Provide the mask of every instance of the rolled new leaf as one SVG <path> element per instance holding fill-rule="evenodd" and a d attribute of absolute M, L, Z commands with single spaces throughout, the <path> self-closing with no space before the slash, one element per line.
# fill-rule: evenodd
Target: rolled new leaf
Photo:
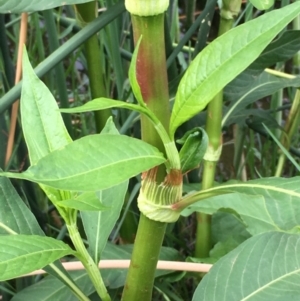
<path fill-rule="evenodd" d="M 185 134 L 182 138 L 177 140 L 176 142 L 183 145 L 179 153 L 181 165 L 181 169 L 183 174 L 195 168 L 199 165 L 205 154 L 207 149 L 208 143 L 208 137 L 205 131 L 201 127 L 197 127 L 193 129 L 185 133 Z"/>

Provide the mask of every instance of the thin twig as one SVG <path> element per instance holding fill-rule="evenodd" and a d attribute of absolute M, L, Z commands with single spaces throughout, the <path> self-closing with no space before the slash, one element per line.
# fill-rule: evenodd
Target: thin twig
<path fill-rule="evenodd" d="M 27 22 L 28 18 L 28 14 L 26 13 L 22 13 L 21 19 L 20 32 L 19 41 L 18 52 L 17 63 L 15 80 L 15 84 L 16 84 L 20 81 L 22 72 L 22 59 L 23 47 L 25 43 L 26 45 L 27 33 L 27 29 L 28 25 Z M 7 148 L 6 152 L 5 165 L 8 163 L 12 153 L 13 149 L 14 140 L 17 120 L 19 104 L 19 100 L 13 104 L 11 115 L 10 126 L 8 141 Z"/>
<path fill-rule="evenodd" d="M 213 265 L 209 264 L 193 263 L 187 262 L 165 261 L 158 261 L 157 269 L 162 270 L 182 271 L 197 272 L 197 273 L 202 272 L 207 273 Z M 101 260 L 99 264 L 99 269 L 125 269 L 129 268 L 130 260 Z M 81 262 L 77 261 L 75 262 L 66 262 L 62 263 L 65 269 L 69 271 L 79 270 L 83 270 L 84 268 Z M 30 273 L 19 277 L 38 275 L 47 273 L 43 270 L 37 270 Z"/>

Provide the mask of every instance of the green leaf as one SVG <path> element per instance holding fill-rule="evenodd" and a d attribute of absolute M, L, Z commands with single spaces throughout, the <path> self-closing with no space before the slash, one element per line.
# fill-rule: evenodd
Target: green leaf
<path fill-rule="evenodd" d="M 6 176 L 15 178 L 28 180 L 58 189 L 74 191 L 94 191 L 108 188 L 120 183 L 140 173 L 165 162 L 163 155 L 154 147 L 140 140 L 125 136 L 108 134 L 106 135 L 92 135 L 82 138 L 67 145 L 62 149 L 54 151 L 37 162 L 37 164 L 32 166 L 23 173 L 11 173 L 0 172 L 0 176 Z"/>
<path fill-rule="evenodd" d="M 235 112 L 234 110 L 232 114 L 226 115 L 229 117 L 226 122 L 226 125 L 234 124 L 234 123 L 238 124 L 243 127 L 247 126 L 255 131 L 256 128 L 258 132 L 261 132 L 261 127 L 263 122 L 264 123 L 268 126 L 273 129 L 277 128 L 281 128 L 281 127 L 276 120 L 270 113 L 270 110 L 266 110 L 258 108 L 254 109 L 250 109 L 244 108 L 246 109 L 240 109 L 236 111 Z"/>
<path fill-rule="evenodd" d="M 300 31 L 296 30 L 288 30 L 268 46 L 266 48 L 263 52 L 249 67 L 224 88 L 224 101 L 230 104 L 226 107 L 224 116 L 222 122 L 223 126 L 232 124 L 233 123 L 245 123 L 245 121 L 249 115 L 253 115 L 264 114 L 256 110 L 242 110 L 257 100 L 272 94 L 281 89 L 287 87 L 300 87 L 300 77 L 296 77 L 295 79 L 288 79 L 275 76 L 263 71 L 264 69 L 273 65 L 279 62 L 285 61 L 291 58 L 300 49 Z M 272 116 L 267 116 L 266 111 L 262 119 L 269 118 L 269 125 L 273 124 L 274 128 L 274 120 Z"/>
<path fill-rule="evenodd" d="M 29 154 L 29 158 L 32 165 L 36 164 L 38 160 L 44 157 L 53 151 L 63 147 L 72 142 L 72 141 L 66 129 L 55 99 L 47 87 L 35 74 L 30 64 L 25 47 L 24 47 L 23 56 L 23 83 L 21 97 L 21 113 L 22 127 Z"/>
<path fill-rule="evenodd" d="M 266 68 L 275 65 L 276 63 L 286 61 L 291 58 L 299 51 L 300 45 L 300 30 L 287 30 L 275 40 L 267 46 L 260 56 L 251 64 L 247 70 L 256 70 L 261 71 Z"/>
<path fill-rule="evenodd" d="M 26 300 L 35 301 L 78 301 L 78 299 L 72 292 L 69 288 L 56 278 L 52 276 L 47 276 L 40 281 L 32 285 L 27 287 L 15 294 L 11 301 L 22 301 Z M 76 284 L 86 296 L 88 296 L 93 293 L 95 289 L 86 272 L 84 271 L 70 271 L 70 274 L 73 280 Z"/>
<path fill-rule="evenodd" d="M 109 207 L 103 205 L 101 198 L 98 197 L 95 192 L 86 192 L 82 194 L 81 194 L 77 197 L 73 199 L 60 201 L 58 206 L 62 206 L 67 208 L 71 208 L 84 211 L 104 211 L 110 209 Z"/>
<path fill-rule="evenodd" d="M 76 297 L 72 295 L 70 290 L 57 279 L 51 276 L 49 276 L 31 286 L 24 289 L 16 294 L 11 301 L 22 301 L 26 300 L 35 301 L 79 301 Z M 112 289 L 120 287 L 124 285 L 127 273 L 127 269 L 112 269 L 108 270 L 102 269 L 101 271 L 105 284 Z M 122 246 L 113 245 L 108 243 L 103 253 L 102 259 L 115 259 L 119 260 L 124 259 L 131 259 L 132 245 Z M 73 279 L 81 290 L 88 296 L 92 294 L 95 290 L 86 272 L 84 271 L 74 271 L 69 273 L 71 274 Z M 162 247 L 159 259 L 162 260 L 173 260 L 175 261 L 181 259 L 178 251 L 167 247 Z M 172 271 L 157 270 L 154 277 L 157 277 L 171 273 Z"/>
<path fill-rule="evenodd" d="M 55 99 L 49 90 L 45 85 L 36 75 L 30 64 L 25 47 L 24 47 L 23 56 L 23 83 L 21 97 L 21 111 L 22 127 L 29 154 L 29 158 L 32 165 L 36 164 L 39 160 L 55 150 L 59 149 L 72 142 L 72 140 L 66 129 Z M 40 185 L 47 195 L 50 200 L 54 203 L 57 201 L 64 199 L 63 195 L 71 195 L 67 192 L 62 192 L 43 185 Z"/>
<path fill-rule="evenodd" d="M 115 125 L 113 121 L 113 117 L 112 116 L 108 118 L 104 127 L 101 132 L 101 134 L 110 134 L 119 135 L 119 132 Z"/>
<path fill-rule="evenodd" d="M 93 111 L 102 110 L 110 108 L 116 108 L 114 107 L 124 108 L 142 113 L 148 114 L 147 113 L 147 111 L 140 106 L 135 104 L 129 103 L 123 101 L 115 100 L 107 98 L 98 98 L 93 100 L 92 100 L 81 106 L 73 108 L 64 109 L 60 109 L 61 112 L 66 113 L 79 113 Z"/>
<path fill-rule="evenodd" d="M 145 105 L 141 91 L 137 78 L 136 70 L 138 53 L 141 41 L 142 41 L 142 36 L 141 36 L 138 41 L 135 48 L 131 61 L 129 71 L 129 78 L 132 89 L 135 96 L 138 102 L 141 106 L 144 106 Z"/>
<path fill-rule="evenodd" d="M 203 158 L 205 154 L 208 144 L 208 137 L 205 131 L 201 127 L 197 127 L 185 133 L 183 137 L 175 142 L 183 145 L 179 153 L 181 164 L 181 168 L 183 174 L 195 168 L 199 165 Z"/>
<path fill-rule="evenodd" d="M 120 215 L 121 210 L 123 206 L 125 196 L 128 186 L 128 181 L 125 182 L 107 189 L 99 191 L 98 193 L 102 203 L 105 206 L 109 206 L 111 210 L 96 212 L 81 212 L 81 216 L 85 232 L 88 240 L 89 246 L 88 250 L 95 262 L 99 262 L 102 252 L 107 242 L 108 238 Z M 101 132 L 101 134 L 105 134 L 112 133 L 110 134 L 120 135 L 116 128 L 111 118 L 109 118 L 104 128 Z"/>
<path fill-rule="evenodd" d="M 225 92 L 225 97 L 226 101 L 230 101 L 230 104 L 226 108 L 222 122 L 222 126 L 229 125 L 239 119 L 239 115 L 245 107 L 257 100 L 272 94 L 281 89 L 288 87 L 300 87 L 300 78 L 299 76 L 293 79 L 286 79 L 274 76 L 266 72 L 262 72 L 259 74 L 254 75 L 250 72 L 244 72 L 239 76 L 231 83 L 226 87 Z M 245 116 L 244 119 L 245 122 Z"/>
<path fill-rule="evenodd" d="M 32 212 L 29 209 L 24 203 L 15 190 L 8 179 L 4 177 L 0 177 L 0 235 L 5 235 L 14 232 L 20 234 L 26 234 L 39 235 L 43 236 L 44 234 Z M 48 273 L 54 275 L 60 279 L 68 285 L 71 284 L 65 280 L 66 278 L 70 279 L 70 277 L 64 269 L 59 261 L 52 264 L 57 268 L 53 270 L 53 266 L 48 266 L 44 268 Z M 56 273 L 58 269 L 61 273 Z M 21 267 L 23 264 L 21 262 Z"/>
<path fill-rule="evenodd" d="M 247 231 L 253 235 L 268 231 L 276 230 L 280 231 L 293 232 L 297 231 L 300 224 L 300 185 L 299 187 L 300 176 L 288 179 L 284 178 L 268 178 L 239 183 L 240 182 L 228 183 L 215 187 L 211 189 L 202 191 L 197 193 L 200 199 L 201 194 L 209 193 L 228 193 L 208 198 L 194 204 L 183 211 L 183 215 L 188 215 L 195 211 L 211 214 L 222 208 L 229 208 L 235 211 L 247 226 Z"/>
<path fill-rule="evenodd" d="M 212 215 L 212 233 L 213 249 L 211 250 L 209 255 L 217 261 L 220 258 L 235 248 L 251 236 L 247 231 L 245 226 L 237 216 L 231 213 L 224 211 L 219 211 Z"/>
<path fill-rule="evenodd" d="M 256 59 L 262 51 L 277 34 L 292 20 L 300 13 L 300 3 L 296 2 L 281 9 L 267 13 L 260 17 L 235 28 L 224 34 L 206 47 L 194 60 L 181 80 L 176 97 L 171 118 L 170 127 L 171 136 L 173 136 L 178 126 L 192 117 L 205 108 L 212 98 L 240 73 Z"/>
<path fill-rule="evenodd" d="M 254 7 L 260 10 L 266 10 L 270 8 L 274 5 L 274 1 L 276 0 L 250 0 L 250 1 Z"/>
<path fill-rule="evenodd" d="M 213 243 L 225 241 L 229 239 L 229 238 L 233 238 L 238 241 L 242 242 L 250 237 L 250 234 L 246 230 L 245 226 L 237 216 L 229 212 L 223 211 L 219 211 L 212 215 L 212 239 Z"/>
<path fill-rule="evenodd" d="M 36 219 L 32 213 L 19 196 L 14 188 L 8 178 L 0 177 L 0 235 L 10 234 L 14 232 L 20 234 L 29 234 L 44 235 Z"/>
<path fill-rule="evenodd" d="M 282 152 L 298 171 L 299 173 L 300 171 L 300 166 L 296 161 L 291 155 L 288 151 L 276 137 L 264 123 L 263 122 L 263 126 L 267 132 L 272 138 L 276 143 L 281 150 Z"/>
<path fill-rule="evenodd" d="M 182 212 L 182 216 L 186 216 L 196 211 L 201 212 L 208 214 L 212 214 L 216 212 L 221 209 L 227 209 L 229 208 L 235 211 L 241 219 L 247 226 L 247 230 L 253 235 L 264 232 L 269 231 L 279 231 L 280 229 L 276 224 L 269 212 L 266 206 L 264 198 L 260 195 L 250 195 L 239 193 L 233 193 L 209 198 L 210 199 L 203 200 L 189 207 Z"/>
<path fill-rule="evenodd" d="M 298 300 L 300 293 L 299 279 L 300 273 L 300 236 L 295 234 L 291 234 L 276 232 L 270 232 L 252 237 L 217 262 L 199 284 L 193 296 L 193 301 L 243 301 L 241 300 L 256 301 L 275 300 L 277 301 Z"/>
<path fill-rule="evenodd" d="M 121 210 L 123 206 L 125 196 L 128 186 L 128 181 L 104 190 L 99 192 L 102 204 L 111 208 L 105 211 L 95 212 L 88 211 L 81 212 L 81 215 L 84 228 L 89 244 L 89 252 L 94 260 L 95 262 L 99 262 L 103 250 L 107 242 L 108 238 L 112 231 L 114 226 L 120 215 Z"/>
<path fill-rule="evenodd" d="M 54 0 L 50 1 L 44 0 L 24 0 L 20 1 L 14 0 L 0 0 L 0 13 L 4 14 L 5 13 L 15 13 L 30 12 L 44 10 L 57 7 L 59 6 L 66 5 L 76 4 L 90 2 L 91 0 Z"/>
<path fill-rule="evenodd" d="M 62 257 L 70 254 L 74 254 L 74 252 L 69 246 L 62 242 L 52 238 L 32 235 L 5 235 L 0 237 L 0 268 L 1 272 L 0 277 L 0 281 L 11 279 L 44 267 L 49 264 Z"/>

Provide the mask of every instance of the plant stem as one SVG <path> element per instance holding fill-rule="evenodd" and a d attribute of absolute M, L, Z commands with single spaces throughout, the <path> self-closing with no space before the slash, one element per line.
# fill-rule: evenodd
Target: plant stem
<path fill-rule="evenodd" d="M 169 124 L 169 103 L 164 38 L 164 14 L 160 14 L 155 16 L 143 17 L 132 15 L 132 20 L 135 43 L 143 36 L 139 50 L 136 71 L 138 81 L 144 101 L 149 109 L 153 111 L 166 130 Z M 122 298 L 123 301 L 150 301 L 152 298 L 152 291 L 153 287 L 155 270 L 166 227 L 167 224 L 151 220 L 141 214 L 130 266 L 125 285 Z M 141 116 L 142 135 L 142 139 L 151 144 L 164 151 L 164 146 L 151 121 L 146 116 Z M 163 167 L 158 170 L 158 182 L 162 181 L 165 176 L 165 170 Z"/>
<path fill-rule="evenodd" d="M 102 55 L 103 51 L 100 51 L 100 48 L 98 38 L 96 33 L 92 37 L 85 41 L 84 45 L 85 49 L 89 76 L 90 89 L 92 98 L 93 99 L 107 96 L 106 90 L 104 85 L 104 81 L 102 61 Z M 77 12 L 83 26 L 88 24 L 96 18 L 96 14 L 97 2 L 95 1 L 85 3 L 76 5 Z M 112 115 L 109 109 L 94 112 L 97 132 L 100 132 L 104 127 L 108 118 Z"/>
<path fill-rule="evenodd" d="M 236 177 L 237 179 L 241 179 L 243 181 L 247 181 L 247 177 L 246 168 L 244 162 L 244 154 L 243 150 L 246 133 L 245 128 L 246 127 L 236 124 L 233 129 L 234 131 L 234 155 L 233 164 L 235 172 Z"/>
<path fill-rule="evenodd" d="M 209 139 L 209 149 L 213 153 L 217 153 L 222 144 L 221 137 L 222 104 L 223 100 L 223 93 L 220 91 L 210 103 L 208 107 L 207 114 L 206 129 Z M 195 246 L 195 256 L 201 258 L 208 257 L 211 246 L 211 216 L 203 213 L 197 213 L 197 230 Z M 204 165 L 202 181 L 202 189 L 205 190 L 213 187 L 214 183 L 215 171 L 218 158 L 211 158 L 211 159 L 206 156 L 204 161 Z"/>
<path fill-rule="evenodd" d="M 194 0 L 187 0 L 185 1 L 186 11 L 186 19 L 185 26 L 186 30 L 188 30 L 194 21 L 194 17 L 196 1 Z"/>
<path fill-rule="evenodd" d="M 74 245 L 76 250 L 78 253 L 78 257 L 84 266 L 98 294 L 101 298 L 104 301 L 111 301 L 111 299 L 107 291 L 102 278 L 98 267 L 89 254 L 83 242 L 78 230 L 76 223 L 69 223 L 71 224 L 67 224 L 68 232 L 69 230 L 70 237 Z"/>
<path fill-rule="evenodd" d="M 204 166 L 202 182 L 202 189 L 208 189 L 213 187 L 215 175 L 216 165 L 219 159 L 221 151 L 222 143 L 221 123 L 222 117 L 223 91 L 220 91 L 208 105 L 207 114 L 206 129 L 209 139 L 209 143 L 208 150 L 204 158 Z M 203 213 L 197 213 L 197 229 L 195 247 L 195 256 L 201 258 L 208 257 L 212 245 L 211 238 L 211 217 Z M 221 17 L 218 36 L 220 36 L 232 28 L 234 20 L 240 9 L 241 5 L 241 0 L 224 0 L 221 12 Z"/>
<path fill-rule="evenodd" d="M 152 297 L 152 290 L 154 282 L 154 276 L 161 246 L 163 241 L 166 227 L 166 224 L 148 219 L 145 215 L 141 214 L 140 218 L 132 256 L 124 290 L 122 300 L 126 301 L 129 300 L 135 301 L 141 300 L 150 301 Z"/>

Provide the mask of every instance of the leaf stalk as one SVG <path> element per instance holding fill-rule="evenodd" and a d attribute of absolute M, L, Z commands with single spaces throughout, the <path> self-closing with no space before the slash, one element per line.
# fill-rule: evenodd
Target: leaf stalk
<path fill-rule="evenodd" d="M 77 256 L 84 266 L 97 292 L 103 301 L 112 301 L 107 291 L 98 267 L 89 254 L 83 242 L 77 227 L 76 221 L 69 224 L 66 224 L 72 241 L 77 252 Z"/>

